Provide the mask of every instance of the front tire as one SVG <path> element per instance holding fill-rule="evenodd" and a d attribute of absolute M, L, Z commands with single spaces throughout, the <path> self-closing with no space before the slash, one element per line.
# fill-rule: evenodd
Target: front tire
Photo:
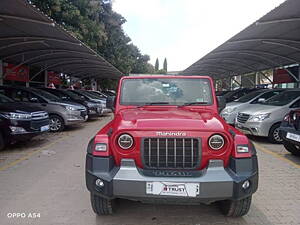
<path fill-rule="evenodd" d="M 96 214 L 100 216 L 105 215 L 112 215 L 114 210 L 113 203 L 114 203 L 113 200 L 106 199 L 99 196 L 95 195 L 91 193 L 90 197 L 91 203 L 93 210 Z"/>
<path fill-rule="evenodd" d="M 222 212 L 225 216 L 232 217 L 239 217 L 243 216 L 247 214 L 250 208 L 252 199 L 252 195 L 248 197 L 240 200 L 229 200 L 221 201 L 220 204 L 220 208 Z"/>
<path fill-rule="evenodd" d="M 286 141 L 283 141 L 283 144 L 286 150 L 290 152 L 292 154 L 296 156 L 300 156 L 300 146 L 295 145 Z"/>
<path fill-rule="evenodd" d="M 278 123 L 279 124 L 274 124 L 270 129 L 268 139 L 271 143 L 281 144 L 283 140 L 280 135 L 280 131 L 279 130 L 280 124 Z"/>
<path fill-rule="evenodd" d="M 50 131 L 53 132 L 58 132 L 64 130 L 65 125 L 64 124 L 64 120 L 59 116 L 55 115 L 51 115 L 49 116 L 50 124 Z"/>

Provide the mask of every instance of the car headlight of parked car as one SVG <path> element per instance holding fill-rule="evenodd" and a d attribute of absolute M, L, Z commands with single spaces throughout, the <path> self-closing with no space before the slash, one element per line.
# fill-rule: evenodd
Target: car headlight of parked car
<path fill-rule="evenodd" d="M 70 105 L 67 105 L 65 106 L 66 110 L 70 111 L 74 111 L 78 109 L 76 108 L 75 107 Z"/>
<path fill-rule="evenodd" d="M 262 114 L 254 115 L 250 116 L 249 121 L 257 122 L 261 122 L 270 117 L 270 113 L 265 113 L 267 114 Z"/>
<path fill-rule="evenodd" d="M 12 120 L 30 120 L 32 118 L 31 115 L 32 114 L 20 113 L 3 113 L 4 117 L 5 117 Z"/>
<path fill-rule="evenodd" d="M 222 113 L 227 114 L 234 112 L 237 108 L 235 107 L 227 107 L 229 108 L 225 108 L 222 112 Z"/>
<path fill-rule="evenodd" d="M 87 103 L 87 106 L 90 108 L 96 107 L 96 104 L 94 103 L 89 103 L 91 102 Z"/>

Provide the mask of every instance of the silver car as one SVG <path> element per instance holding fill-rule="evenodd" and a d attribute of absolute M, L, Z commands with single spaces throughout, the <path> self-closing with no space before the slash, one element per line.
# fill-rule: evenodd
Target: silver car
<path fill-rule="evenodd" d="M 260 104 L 251 105 L 247 108 L 238 113 L 236 118 L 235 123 L 236 128 L 247 134 L 249 134 L 257 136 L 268 137 L 269 141 L 273 143 L 281 143 L 282 140 L 279 134 L 279 130 L 280 124 L 284 117 L 291 109 L 300 108 L 300 89 L 289 89 L 291 90 L 284 91 L 277 95 Z"/>
<path fill-rule="evenodd" d="M 236 116 L 237 116 L 238 112 L 242 111 L 246 109 L 254 104 L 261 103 L 285 90 L 283 89 L 262 89 L 250 93 L 232 102 L 226 104 L 226 108 L 221 112 L 221 115 L 228 124 L 234 125 Z"/>

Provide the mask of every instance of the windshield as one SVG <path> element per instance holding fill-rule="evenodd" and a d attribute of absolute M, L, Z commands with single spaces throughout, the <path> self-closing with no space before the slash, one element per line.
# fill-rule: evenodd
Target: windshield
<path fill-rule="evenodd" d="M 279 106 L 283 106 L 290 103 L 298 97 L 300 97 L 300 91 L 285 91 L 269 99 L 263 103 L 261 104 L 268 105 Z"/>
<path fill-rule="evenodd" d="M 15 102 L 11 99 L 1 94 L 0 95 L 0 103 L 12 103 Z"/>
<path fill-rule="evenodd" d="M 61 90 L 61 93 L 67 97 L 71 97 L 73 99 L 78 100 L 82 100 L 82 97 L 76 93 L 75 93 L 71 91 L 65 90 Z"/>
<path fill-rule="evenodd" d="M 166 105 L 164 104 L 175 105 L 182 105 L 191 103 L 205 105 L 212 105 L 212 92 L 209 80 L 204 78 L 200 79 L 192 79 L 172 78 L 174 79 L 166 78 L 148 78 L 150 79 L 140 78 L 142 79 L 137 78 L 137 79 L 126 79 L 122 82 L 121 101 L 120 103 L 123 105 L 131 105 L 158 104 Z"/>
<path fill-rule="evenodd" d="M 238 102 L 245 103 L 251 100 L 256 97 L 265 92 L 264 90 L 258 90 L 260 91 L 256 91 L 243 96 L 243 97 L 240 98 L 234 101 Z"/>
<path fill-rule="evenodd" d="M 30 89 L 35 93 L 35 94 L 45 98 L 46 99 L 52 101 L 60 101 L 60 99 L 56 96 L 43 90 Z"/>

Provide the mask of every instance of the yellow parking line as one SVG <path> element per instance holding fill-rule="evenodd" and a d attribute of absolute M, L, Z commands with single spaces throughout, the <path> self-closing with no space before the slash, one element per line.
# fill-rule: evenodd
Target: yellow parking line
<path fill-rule="evenodd" d="M 46 145 L 43 147 L 39 149 L 34 150 L 28 153 L 24 156 L 16 160 L 1 167 L 0 168 L 0 172 L 12 167 L 18 164 L 23 161 L 28 159 L 35 154 L 40 152 L 49 148 L 60 141 L 65 139 L 70 136 L 69 135 L 65 135 L 67 136 L 62 137 L 51 143 Z"/>
<path fill-rule="evenodd" d="M 255 147 L 265 153 L 272 155 L 277 158 L 288 163 L 293 166 L 300 169 L 300 165 L 299 165 L 296 163 L 282 156 L 281 155 L 270 150 L 269 150 L 263 146 L 259 144 L 255 143 L 254 142 Z"/>

